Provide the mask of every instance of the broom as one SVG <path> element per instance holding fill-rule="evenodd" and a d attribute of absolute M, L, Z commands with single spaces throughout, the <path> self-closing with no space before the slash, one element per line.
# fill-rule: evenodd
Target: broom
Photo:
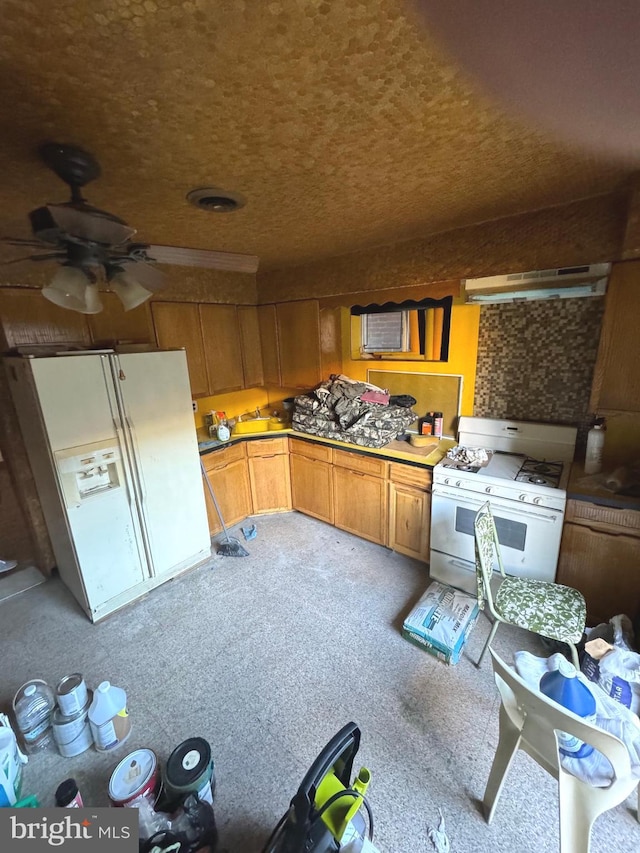
<path fill-rule="evenodd" d="M 200 465 L 203 477 L 207 487 L 224 532 L 224 542 L 220 544 L 217 550 L 217 554 L 224 556 L 237 557 L 244 557 L 249 556 L 249 553 L 236 538 L 230 537 L 213 490 L 202 461 L 200 457 Z"/>

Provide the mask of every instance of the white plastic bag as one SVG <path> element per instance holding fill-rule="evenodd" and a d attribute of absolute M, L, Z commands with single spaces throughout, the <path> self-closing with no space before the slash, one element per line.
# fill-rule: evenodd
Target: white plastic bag
<path fill-rule="evenodd" d="M 632 711 L 635 715 L 640 715 L 640 655 L 631 649 L 628 638 L 631 628 L 630 620 L 625 615 L 617 615 L 610 620 L 613 630 L 613 648 L 598 660 L 585 653 L 581 665 L 581 670 L 588 680 L 599 685 L 606 694 Z"/>
<path fill-rule="evenodd" d="M 640 721 L 638 717 L 608 695 L 597 685 L 590 682 L 581 672 L 577 676 L 588 687 L 596 702 L 596 725 L 619 738 L 628 748 L 632 775 L 640 780 Z M 612 781 L 612 769 L 608 760 L 595 749 L 591 754 L 582 758 L 574 758 L 561 755 L 562 768 L 595 787 L 608 787 Z M 516 671 L 528 685 L 537 691 L 542 675 L 557 668 L 557 661 L 562 655 L 556 654 L 546 659 L 537 657 L 526 651 L 519 651 L 514 654 Z"/>

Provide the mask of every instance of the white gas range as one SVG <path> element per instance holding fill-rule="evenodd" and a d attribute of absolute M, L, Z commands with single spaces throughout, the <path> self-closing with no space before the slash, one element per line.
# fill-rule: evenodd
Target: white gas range
<path fill-rule="evenodd" d="M 473 593 L 476 589 L 473 521 L 478 510 L 488 499 L 494 516 L 506 572 L 514 575 L 550 581 L 555 579 L 566 500 L 566 486 L 574 453 L 577 429 L 571 427 L 507 420 L 461 417 L 459 425 L 459 444 L 461 448 L 483 448 L 488 459 L 480 464 L 474 459 L 468 464 L 445 458 L 435 466 L 433 475 L 430 573 L 432 578 Z"/>

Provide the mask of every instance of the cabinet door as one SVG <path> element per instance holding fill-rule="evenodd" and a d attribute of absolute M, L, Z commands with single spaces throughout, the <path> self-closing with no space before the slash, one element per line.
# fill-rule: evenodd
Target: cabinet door
<path fill-rule="evenodd" d="M 334 510 L 335 526 L 379 544 L 385 545 L 387 541 L 387 484 L 384 479 L 334 465 L 333 472 L 334 494 Z"/>
<path fill-rule="evenodd" d="M 282 387 L 311 389 L 316 386 L 321 380 L 319 305 L 318 300 L 307 300 L 302 302 L 280 303 L 276 307 L 281 376 Z"/>
<path fill-rule="evenodd" d="M 243 459 L 209 470 L 207 474 L 219 506 L 226 526 L 230 527 L 242 521 L 252 513 L 251 498 L 247 462 Z M 205 483 L 205 492 L 209 529 L 212 536 L 218 533 L 223 529 Z"/>
<path fill-rule="evenodd" d="M 426 562 L 429 560 L 430 506 L 430 494 L 422 490 L 408 486 L 390 482 L 389 501 L 389 547 L 393 550 Z"/>
<path fill-rule="evenodd" d="M 153 302 L 151 306 L 158 346 L 162 348 L 185 348 L 186 352 L 191 388 L 191 392 L 194 397 L 207 396 L 209 392 L 198 305 L 193 303 L 187 303 Z"/>
<path fill-rule="evenodd" d="M 259 305 L 257 310 L 260 335 L 263 370 L 265 384 L 281 386 L 280 362 L 277 329 L 276 305 Z"/>
<path fill-rule="evenodd" d="M 614 264 L 608 285 L 605 306 L 605 312 L 593 382 L 590 410 L 609 409 L 640 412 L 640 372 L 635 368 L 640 362 L 640 336 L 638 332 L 638 317 L 640 313 L 640 261 Z"/>
<path fill-rule="evenodd" d="M 624 613 L 633 618 L 640 613 L 640 538 L 624 534 L 614 535 L 602 532 L 580 524 L 565 523 L 563 531 L 556 582 L 576 588 L 584 595 L 587 605 L 587 624 L 593 625 L 609 621 L 613 616 Z"/>
<path fill-rule="evenodd" d="M 292 510 L 290 466 L 288 454 L 279 454 L 252 456 L 248 459 L 251 494 L 254 514 Z"/>
<path fill-rule="evenodd" d="M 320 309 L 320 338 L 321 360 L 321 378 L 327 378 L 332 374 L 338 374 L 342 372 L 341 312 L 339 308 L 324 307 Z"/>
<path fill-rule="evenodd" d="M 35 344 L 60 344 L 71 343 L 85 345 L 90 343 L 89 329 L 85 315 L 57 306 L 43 297 L 40 290 L 17 288 L 0 288 L 0 319 L 6 340 L 7 347 Z"/>
<path fill-rule="evenodd" d="M 332 467 L 329 463 L 292 453 L 290 457 L 291 473 L 292 503 L 293 508 L 332 524 L 334 524 L 332 474 Z"/>
<path fill-rule="evenodd" d="M 87 316 L 93 343 L 102 342 L 109 344 L 116 343 L 154 343 L 155 339 L 150 304 L 147 302 L 129 311 L 125 311 L 120 301 L 115 293 L 107 292 L 99 294 L 104 308 L 100 313 Z"/>
<path fill-rule="evenodd" d="M 200 304 L 200 313 L 206 365 L 208 378 L 209 392 L 213 394 L 241 389 L 243 385 L 243 373 L 240 335 L 236 305 Z"/>
<path fill-rule="evenodd" d="M 242 356 L 242 362 L 245 388 L 263 385 L 264 379 L 262 361 L 260 329 L 258 319 L 258 310 L 256 306 L 238 306 L 238 316 Z"/>

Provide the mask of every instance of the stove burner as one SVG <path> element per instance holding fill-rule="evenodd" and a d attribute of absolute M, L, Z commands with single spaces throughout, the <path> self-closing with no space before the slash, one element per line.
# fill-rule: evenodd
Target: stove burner
<path fill-rule="evenodd" d="M 558 488 L 560 483 L 563 467 L 563 463 L 544 460 L 538 460 L 527 457 L 516 477 L 516 481 L 553 488 Z"/>
<path fill-rule="evenodd" d="M 470 464 L 463 464 L 457 466 L 457 470 L 463 471 L 476 472 L 477 472 L 478 468 Z"/>
<path fill-rule="evenodd" d="M 548 464 L 544 462 L 540 462 L 532 466 L 532 470 L 540 474 L 548 474 L 553 472 L 552 467 Z"/>

